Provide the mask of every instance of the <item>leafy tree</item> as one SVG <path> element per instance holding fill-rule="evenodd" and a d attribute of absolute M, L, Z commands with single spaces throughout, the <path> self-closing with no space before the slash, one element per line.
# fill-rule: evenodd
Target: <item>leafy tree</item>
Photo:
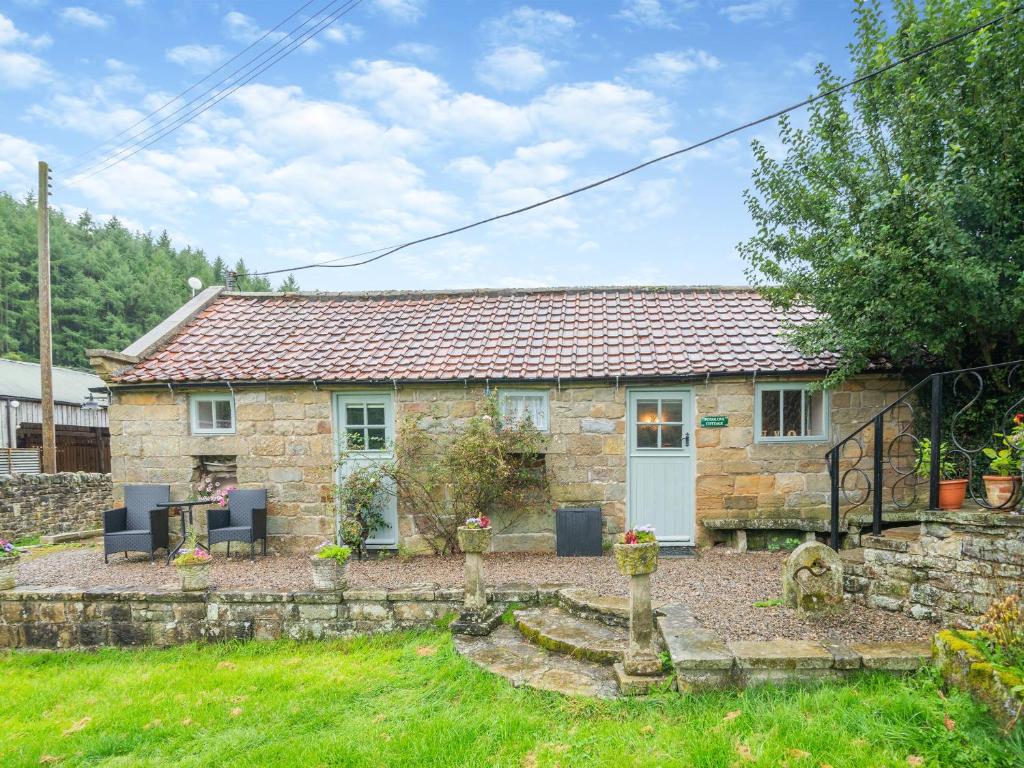
<path fill-rule="evenodd" d="M 838 351 L 843 360 L 828 382 L 833 384 L 865 368 L 871 359 L 884 355 L 905 368 L 970 366 L 1020 358 L 1024 339 L 1024 38 L 1024 14 L 1015 13 L 1002 22 L 855 86 L 847 96 L 836 94 L 811 107 L 808 126 L 803 130 L 784 117 L 779 124 L 784 156 L 776 160 L 760 141 L 753 144 L 757 167 L 746 200 L 757 231 L 739 250 L 749 263 L 747 275 L 779 308 L 808 305 L 820 313 L 820 319 L 791 331 L 794 342 L 804 352 Z M 851 49 L 855 73 L 861 75 L 1014 8 L 1016 0 L 947 0 L 920 5 L 912 0 L 895 0 L 891 26 L 874 0 L 859 0 L 855 11 L 856 33 Z M 823 92 L 841 80 L 824 64 L 818 70 Z"/>
<path fill-rule="evenodd" d="M 293 274 L 289 274 L 285 280 L 281 284 L 278 290 L 281 292 L 296 292 L 300 290 L 300 287 Z"/>

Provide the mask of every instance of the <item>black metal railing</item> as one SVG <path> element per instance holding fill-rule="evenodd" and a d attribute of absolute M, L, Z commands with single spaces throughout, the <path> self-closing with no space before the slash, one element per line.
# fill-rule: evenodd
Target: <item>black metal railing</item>
<path fill-rule="evenodd" d="M 1016 425 L 1014 417 L 1024 409 L 1024 360 L 930 374 L 837 443 L 825 454 L 830 477 L 830 527 L 832 548 L 838 548 L 842 519 L 870 502 L 872 532 L 880 534 L 885 512 L 939 508 L 940 482 L 945 474 L 956 474 L 967 480 L 967 492 L 980 509 L 1009 511 L 1020 506 L 1024 481 L 1019 463 L 1015 464 L 1012 492 L 1002 498 L 990 499 L 985 492 L 983 468 L 992 461 L 985 449 L 999 450 L 1007 447 L 1003 439 Z M 921 487 L 927 487 L 926 500 Z"/>

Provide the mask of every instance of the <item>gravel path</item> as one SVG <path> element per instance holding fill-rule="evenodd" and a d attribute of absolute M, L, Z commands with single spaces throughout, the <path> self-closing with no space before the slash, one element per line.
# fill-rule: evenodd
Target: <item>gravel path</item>
<path fill-rule="evenodd" d="M 821 640 L 882 641 L 928 639 L 937 629 L 936 625 L 886 611 L 851 606 L 836 614 L 811 620 L 798 618 L 794 611 L 780 607 L 754 608 L 753 602 L 779 597 L 783 553 L 749 553 L 741 555 L 717 547 L 690 558 L 663 558 L 651 580 L 654 599 L 687 603 L 700 623 L 728 639 L 816 638 Z M 112 557 L 108 567 L 96 545 L 31 556 L 19 564 L 20 585 L 78 587 L 177 588 L 174 567 L 133 556 L 129 561 Z M 488 555 L 484 564 L 488 583 L 563 583 L 586 587 L 604 595 L 626 594 L 627 582 L 616 570 L 613 558 L 558 558 L 549 554 L 502 553 Z M 225 560 L 220 554 L 216 557 L 211 581 L 220 588 L 275 591 L 311 589 L 310 565 L 303 556 L 270 556 L 266 558 Z M 393 587 L 432 582 L 448 587 L 462 584 L 462 558 L 417 557 L 405 560 L 391 559 L 350 563 L 349 583 L 359 586 Z"/>

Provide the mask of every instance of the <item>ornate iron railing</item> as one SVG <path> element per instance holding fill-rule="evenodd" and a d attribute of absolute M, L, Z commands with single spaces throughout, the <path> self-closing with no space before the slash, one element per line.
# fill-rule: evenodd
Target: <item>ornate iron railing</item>
<path fill-rule="evenodd" d="M 1016 425 L 1015 417 L 1024 410 L 1024 359 L 1013 362 L 935 373 L 926 377 L 836 444 L 825 454 L 830 477 L 831 545 L 838 549 L 842 519 L 870 503 L 872 532 L 880 534 L 884 512 L 938 508 L 943 474 L 955 474 L 966 480 L 967 494 L 979 509 L 1011 512 L 1021 506 L 1024 479 L 1018 458 L 1024 453 L 1024 444 L 1008 446 L 1002 436 L 1009 436 Z M 997 450 L 1010 448 L 1014 468 L 1009 492 L 991 498 L 985 493 L 984 468 L 992 461 L 985 449 Z M 979 430 L 979 423 L 992 425 Z"/>

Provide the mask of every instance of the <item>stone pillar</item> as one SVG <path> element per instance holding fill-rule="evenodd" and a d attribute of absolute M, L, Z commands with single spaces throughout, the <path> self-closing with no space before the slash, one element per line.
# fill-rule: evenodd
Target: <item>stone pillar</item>
<path fill-rule="evenodd" d="M 620 572 L 630 578 L 630 613 L 629 642 L 623 665 L 626 674 L 636 676 L 652 676 L 662 674 L 662 665 L 653 643 L 653 615 L 649 575 L 657 569 L 658 546 L 656 542 L 639 544 L 616 544 L 614 549 Z"/>
<path fill-rule="evenodd" d="M 457 620 L 451 624 L 452 633 L 479 636 L 488 634 L 500 623 L 501 613 L 487 604 L 486 588 L 483 572 L 483 553 L 490 548 L 492 532 L 490 528 L 469 528 L 462 525 L 457 532 L 459 545 L 465 554 L 464 579 L 464 608 Z"/>
<path fill-rule="evenodd" d="M 465 611 L 481 611 L 487 607 L 486 588 L 483 576 L 483 562 L 482 553 L 467 551 L 465 555 L 464 578 L 465 590 L 464 605 Z"/>

